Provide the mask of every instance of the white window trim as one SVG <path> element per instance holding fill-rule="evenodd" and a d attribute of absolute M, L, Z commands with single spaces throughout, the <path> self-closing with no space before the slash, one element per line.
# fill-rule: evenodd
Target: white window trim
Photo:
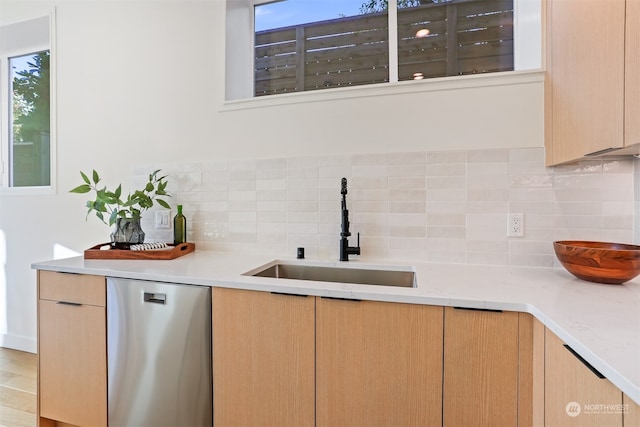
<path fill-rule="evenodd" d="M 435 78 L 416 81 L 411 80 L 405 81 L 365 85 L 350 87 L 326 89 L 311 91 L 294 92 L 282 94 L 228 101 L 224 101 L 220 112 L 304 103 L 368 97 L 390 96 L 404 94 L 437 91 L 458 90 L 468 88 L 502 86 L 540 82 L 544 82 L 544 70 L 538 69 L 536 70 L 512 71 L 492 73 Z"/>
<path fill-rule="evenodd" d="M 0 189 L 0 196 L 21 196 L 30 195 L 35 196 L 56 194 L 57 162 L 57 136 L 56 101 L 57 97 L 56 68 L 55 10 L 52 10 L 48 16 L 49 20 L 49 44 L 34 44 L 23 50 L 9 50 L 0 53 L 0 99 L 0 142 L 2 146 L 0 153 L 0 170 L 1 174 Z M 50 164 L 50 185 L 46 186 L 14 187 L 9 187 L 9 110 L 10 106 L 8 90 L 9 86 L 8 63 L 9 58 L 38 52 L 49 49 L 50 55 Z"/>

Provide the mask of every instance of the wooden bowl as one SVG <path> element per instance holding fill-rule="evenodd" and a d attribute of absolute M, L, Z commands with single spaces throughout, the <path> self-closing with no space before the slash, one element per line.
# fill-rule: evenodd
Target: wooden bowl
<path fill-rule="evenodd" d="M 634 278 L 640 274 L 640 246 L 605 242 L 579 241 L 555 241 L 554 246 L 555 254 L 564 267 L 575 276 L 583 280 L 599 283 L 610 284 L 621 284 Z"/>

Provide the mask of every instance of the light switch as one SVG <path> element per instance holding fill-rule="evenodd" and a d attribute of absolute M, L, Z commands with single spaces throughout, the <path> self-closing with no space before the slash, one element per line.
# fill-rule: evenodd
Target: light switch
<path fill-rule="evenodd" d="M 155 221 L 156 229 L 169 229 L 170 227 L 170 211 L 156 211 L 155 214 Z"/>

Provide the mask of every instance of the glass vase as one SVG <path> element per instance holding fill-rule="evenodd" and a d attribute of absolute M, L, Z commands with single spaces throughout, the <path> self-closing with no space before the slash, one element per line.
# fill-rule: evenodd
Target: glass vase
<path fill-rule="evenodd" d="M 141 227 L 140 218 L 117 218 L 116 221 L 113 232 L 111 234 L 111 243 L 118 249 L 129 249 L 131 245 L 136 244 L 144 243 L 145 234 Z"/>

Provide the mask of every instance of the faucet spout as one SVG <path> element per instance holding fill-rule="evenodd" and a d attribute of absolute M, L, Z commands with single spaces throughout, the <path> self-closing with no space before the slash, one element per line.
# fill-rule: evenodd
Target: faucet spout
<path fill-rule="evenodd" d="M 347 179 L 342 177 L 341 184 L 341 193 L 342 197 L 341 206 L 341 211 L 340 256 L 340 261 L 349 261 L 349 255 L 360 255 L 361 252 L 359 242 L 359 232 L 357 239 L 357 246 L 353 247 L 349 245 L 348 239 L 351 235 L 349 228 L 349 213 L 346 202 L 347 188 Z"/>

